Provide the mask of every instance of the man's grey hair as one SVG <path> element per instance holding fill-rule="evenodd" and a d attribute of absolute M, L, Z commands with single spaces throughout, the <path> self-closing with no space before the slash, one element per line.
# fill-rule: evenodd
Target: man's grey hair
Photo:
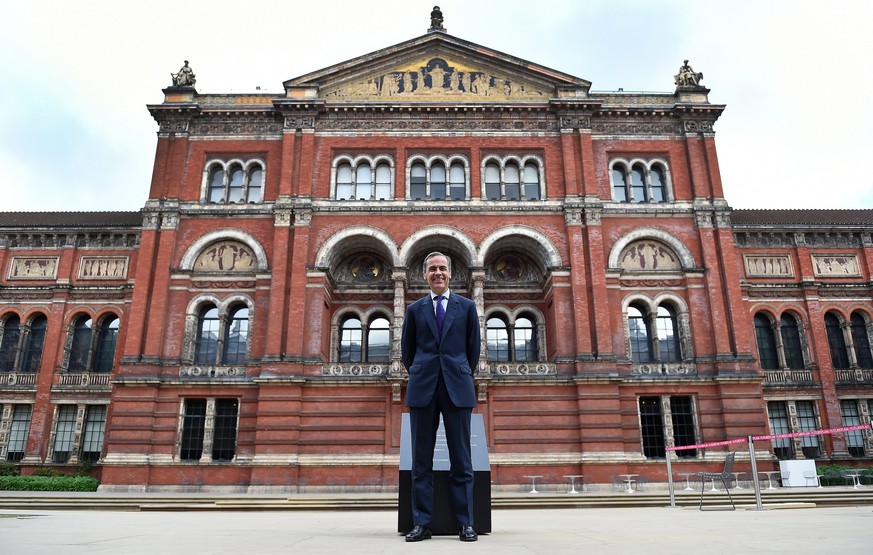
<path fill-rule="evenodd" d="M 452 262 L 449 256 L 437 251 L 429 253 L 424 259 L 423 264 L 423 273 L 427 272 L 428 261 L 433 258 L 437 256 L 442 256 L 446 258 L 448 267 L 449 273 L 451 273 L 452 267 Z"/>

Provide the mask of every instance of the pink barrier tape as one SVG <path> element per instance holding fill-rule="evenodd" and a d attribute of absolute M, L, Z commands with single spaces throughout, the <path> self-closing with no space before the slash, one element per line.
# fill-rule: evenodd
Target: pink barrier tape
<path fill-rule="evenodd" d="M 739 439 L 729 440 L 718 442 L 714 442 L 692 445 L 681 446 L 667 447 L 664 449 L 667 451 L 675 451 L 693 449 L 728 445 L 742 443 L 746 443 L 747 439 Z"/>
<path fill-rule="evenodd" d="M 871 424 L 862 424 L 864 425 L 859 425 L 811 431 L 782 434 L 777 434 L 751 437 L 755 441 L 799 437 L 807 437 L 821 435 L 826 435 L 866 429 L 870 428 Z"/>

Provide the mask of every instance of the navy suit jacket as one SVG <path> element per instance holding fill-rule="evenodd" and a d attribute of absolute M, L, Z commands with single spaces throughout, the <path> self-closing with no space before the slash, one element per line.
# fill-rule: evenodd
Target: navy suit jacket
<path fill-rule="evenodd" d="M 458 407 L 471 408 L 476 405 L 476 398 L 473 374 L 477 370 L 481 349 L 478 312 L 473 301 L 452 292 L 448 298 L 442 333 L 438 335 L 434 306 L 430 294 L 409 305 L 404 322 L 401 341 L 401 352 L 402 362 L 409 375 L 406 400 L 407 407 L 426 407 L 434 397 L 440 370 L 453 404 Z"/>

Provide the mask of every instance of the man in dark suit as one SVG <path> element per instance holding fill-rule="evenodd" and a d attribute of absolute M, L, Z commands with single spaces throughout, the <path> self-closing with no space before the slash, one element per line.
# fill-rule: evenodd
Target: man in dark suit
<path fill-rule="evenodd" d="M 433 252 L 425 258 L 423 266 L 424 276 L 431 290 L 430 294 L 408 306 L 404 322 L 401 343 L 402 361 L 409 375 L 406 400 L 410 415 L 412 459 L 412 512 L 414 527 L 404 538 L 410 543 L 431 538 L 431 523 L 434 504 L 433 457 L 440 414 L 443 418 L 450 461 L 450 497 L 461 541 L 476 541 L 478 537 L 473 527 L 473 474 L 471 450 L 471 413 L 476 401 L 473 373 L 478 365 L 480 350 L 479 318 L 474 302 L 449 291 L 451 260 L 441 253 Z"/>

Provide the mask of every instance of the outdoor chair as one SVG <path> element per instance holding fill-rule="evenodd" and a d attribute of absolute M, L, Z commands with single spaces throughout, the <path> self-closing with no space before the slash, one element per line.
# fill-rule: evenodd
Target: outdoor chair
<path fill-rule="evenodd" d="M 806 486 L 810 486 L 809 485 L 810 480 L 812 480 L 814 484 L 818 487 L 822 487 L 820 482 L 820 478 L 815 471 L 804 471 L 803 474 L 806 481 Z"/>
<path fill-rule="evenodd" d="M 735 510 L 736 508 L 730 492 L 730 483 L 732 476 L 732 469 L 736 452 L 731 452 L 726 456 L 724 467 L 721 473 L 699 472 L 694 475 L 701 477 L 701 493 L 699 509 L 702 511 L 707 510 L 726 510 L 728 509 L 703 509 L 703 498 L 706 487 L 706 480 L 720 480 L 722 483 L 729 497 L 732 508 L 728 510 Z"/>

